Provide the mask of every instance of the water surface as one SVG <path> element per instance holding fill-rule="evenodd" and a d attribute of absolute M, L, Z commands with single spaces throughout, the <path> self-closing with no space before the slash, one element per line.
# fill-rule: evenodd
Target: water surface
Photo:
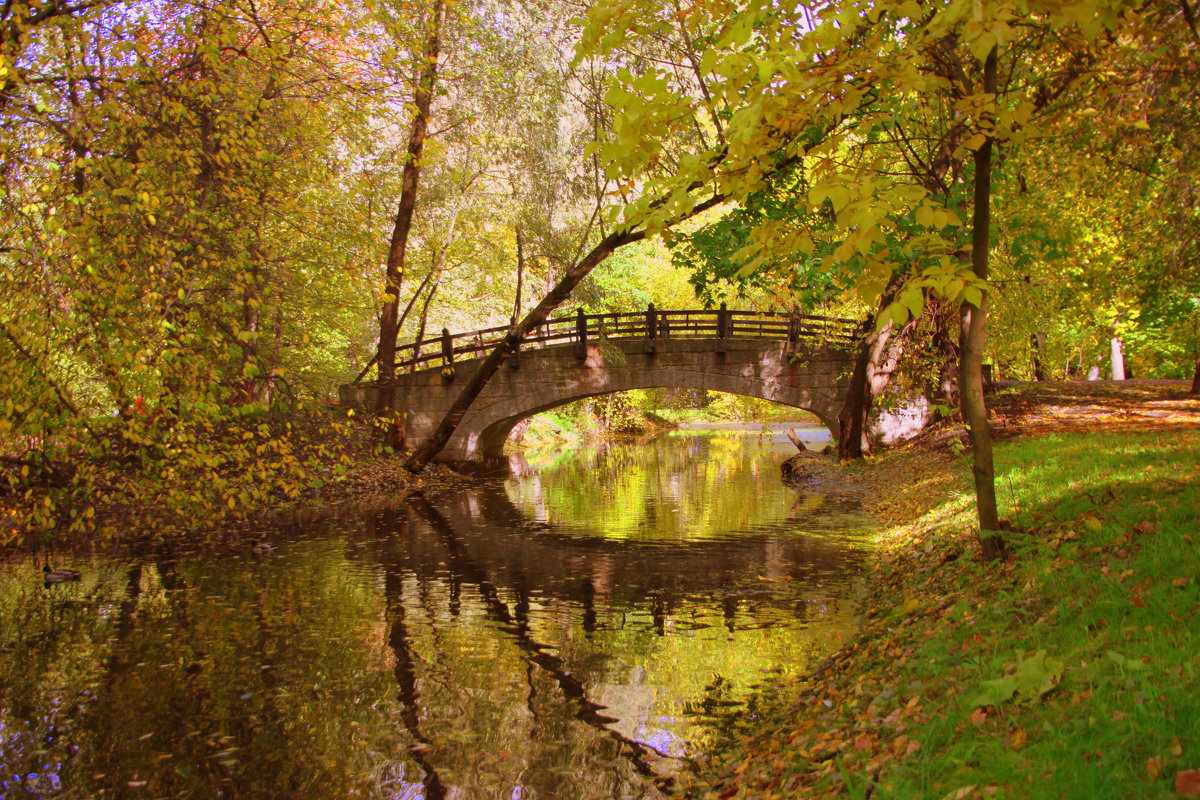
<path fill-rule="evenodd" d="M 515 459 L 517 477 L 496 478 L 475 489 L 420 496 L 383 510 L 347 511 L 268 532 L 253 531 L 202 547 L 162 548 L 125 558 L 61 556 L 54 565 L 83 570 L 81 582 L 44 588 L 31 558 L 0 563 L 0 796 L 113 797 L 654 798 L 713 741 L 718 727 L 763 679 L 803 671 L 835 647 L 853 626 L 851 597 L 865 550 L 865 521 L 854 493 L 836 485 L 799 490 L 780 483 L 778 463 L 793 451 L 780 429 L 677 432 L 646 444 L 609 445 Z M 255 558 L 248 550 L 250 536 L 274 540 L 278 553 Z"/>

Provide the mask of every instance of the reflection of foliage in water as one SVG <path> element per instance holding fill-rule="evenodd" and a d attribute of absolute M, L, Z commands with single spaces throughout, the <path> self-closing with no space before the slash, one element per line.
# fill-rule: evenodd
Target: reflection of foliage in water
<path fill-rule="evenodd" d="M 0 794 L 193 796 L 420 797 L 660 797 L 645 767 L 668 773 L 680 766 L 653 753 L 690 756 L 715 740 L 721 716 L 772 670 L 795 673 L 829 650 L 853 625 L 845 598 L 855 561 L 852 551 L 826 541 L 814 546 L 778 519 L 734 540 L 679 541 L 670 548 L 642 546 L 635 538 L 611 540 L 523 523 L 504 492 L 464 492 L 410 512 L 404 508 L 274 535 L 279 556 L 154 554 L 141 558 L 55 564 L 83 569 L 83 581 L 43 590 L 37 566 L 27 559 L 0 565 Z M 687 453 L 646 450 L 643 470 L 628 450 L 603 457 L 635 473 L 608 502 L 594 499 L 595 482 L 577 488 L 602 520 L 618 519 L 603 503 L 642 502 L 638 514 L 655 514 L 649 494 L 661 490 L 668 510 L 709 476 L 727 480 L 719 494 L 747 491 L 745 442 L 710 437 L 700 451 L 685 440 L 673 444 Z M 657 514 L 664 521 L 715 525 L 688 509 Z M 726 498 L 721 514 L 738 514 L 755 503 Z M 673 466 L 695 472 L 676 488 L 667 473 Z M 776 512 L 785 518 L 794 495 L 783 491 Z M 761 485 L 779 483 L 773 470 Z"/>
<path fill-rule="evenodd" d="M 687 541 L 719 537 L 785 516 L 798 497 L 778 480 L 779 464 L 789 453 L 790 444 L 774 445 L 755 432 L 717 433 L 680 432 L 642 444 L 608 443 L 579 448 L 536 463 L 540 469 L 535 481 L 510 481 L 506 488 L 515 503 L 533 518 L 554 524 L 584 527 L 614 540 Z"/>

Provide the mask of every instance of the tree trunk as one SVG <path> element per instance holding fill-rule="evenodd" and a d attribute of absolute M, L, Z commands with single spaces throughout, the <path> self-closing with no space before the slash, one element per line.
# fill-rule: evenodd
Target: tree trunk
<path fill-rule="evenodd" d="M 983 389 L 982 360 L 986 339 L 986 320 L 989 294 L 985 289 L 977 306 L 965 301 L 961 305 L 961 337 L 959 378 L 961 410 L 969 431 L 972 447 L 974 480 L 980 529 L 979 536 L 984 559 L 993 560 L 1004 554 L 996 498 L 992 444 Z M 993 141 L 990 135 L 974 154 L 975 167 L 972 232 L 972 265 L 975 277 L 987 281 L 990 237 L 990 189 Z M 984 91 L 993 95 L 997 89 L 997 51 L 994 46 L 986 59 L 984 73 Z"/>
<path fill-rule="evenodd" d="M 399 324 L 399 301 L 404 272 L 406 247 L 413 218 L 421 168 L 420 160 L 428 128 L 429 113 L 437 76 L 437 63 L 440 50 L 440 38 L 446 15 L 446 0 L 436 0 L 433 9 L 432 27 L 423 52 L 424 67 L 414 94 L 415 113 L 409 135 L 406 161 L 403 169 L 401 193 L 388 255 L 386 270 L 385 300 L 380 320 L 380 337 L 378 353 L 379 389 L 376 412 L 384 421 L 384 441 L 394 447 L 402 445 L 403 427 L 394 410 L 396 388 L 395 355 Z"/>
<path fill-rule="evenodd" d="M 1194 394 L 1200 394 L 1200 355 L 1198 355 L 1195 362 L 1194 371 L 1190 392 Z"/>
<path fill-rule="evenodd" d="M 1041 355 L 1044 347 L 1045 334 L 1041 332 L 1031 333 L 1030 340 L 1031 344 L 1034 381 L 1044 381 L 1045 377 L 1044 370 L 1041 359 Z"/>
<path fill-rule="evenodd" d="M 1112 380 L 1126 380 L 1122 345 L 1119 337 L 1113 336 L 1110 342 L 1111 364 Z"/>
<path fill-rule="evenodd" d="M 846 403 L 839 415 L 840 426 L 838 447 L 839 455 L 844 458 L 860 458 L 871 446 L 866 430 L 866 422 L 875 398 L 880 396 L 887 387 L 916 325 L 915 319 L 897 331 L 890 322 L 881 330 L 870 330 L 864 338 L 852 374 Z M 894 295 L 894 290 L 885 294 L 880 304 L 880 310 L 887 307 Z M 868 442 L 864 450 L 864 438 Z M 896 289 L 901 285 L 898 279 Z"/>
<path fill-rule="evenodd" d="M 413 360 L 410 371 L 415 371 L 417 366 L 416 361 L 420 356 L 420 343 L 424 338 L 427 327 L 428 312 L 431 304 L 440 286 L 440 282 L 434 282 L 431 287 L 428 294 L 423 304 L 419 317 L 417 334 L 415 339 L 416 343 L 414 350 Z"/>
<path fill-rule="evenodd" d="M 646 238 L 643 231 L 613 233 L 606 237 L 586 256 L 566 273 L 562 278 L 530 313 L 512 328 L 504 338 L 491 352 L 464 387 L 460 395 L 432 435 L 405 462 L 404 467 L 412 472 L 419 472 L 444 448 L 468 409 L 506 358 L 516 350 L 521 340 L 531 329 L 544 322 L 551 312 L 569 297 L 571 292 L 582 279 L 618 247 Z"/>
<path fill-rule="evenodd" d="M 516 320 L 520 318 L 522 307 L 522 292 L 525 267 L 524 240 L 521 227 L 517 225 L 516 233 L 517 269 L 515 298 L 512 319 L 515 325 Z"/>
<path fill-rule="evenodd" d="M 866 416 L 869 412 L 870 404 L 869 393 L 867 389 L 867 370 L 874 341 L 880 336 L 882 332 L 875 331 L 872 318 L 871 329 L 864 337 L 859 346 L 859 351 L 851 374 L 846 401 L 839 414 L 839 436 L 837 448 L 839 457 L 843 459 L 857 459 L 863 456 L 863 437 Z"/>

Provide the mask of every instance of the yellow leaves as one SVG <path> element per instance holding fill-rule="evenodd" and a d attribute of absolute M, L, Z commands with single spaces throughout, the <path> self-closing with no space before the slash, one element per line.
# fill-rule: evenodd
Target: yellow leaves
<path fill-rule="evenodd" d="M 963 223 L 957 214 L 952 210 L 929 203 L 925 203 L 917 207 L 915 214 L 915 219 L 918 225 L 925 227 L 939 230 L 947 226 L 961 227 Z"/>
<path fill-rule="evenodd" d="M 813 186 L 809 193 L 809 201 L 813 206 L 818 208 L 828 201 L 832 204 L 835 215 L 841 212 L 850 202 L 850 190 L 846 185 L 839 183 L 828 183 Z"/>

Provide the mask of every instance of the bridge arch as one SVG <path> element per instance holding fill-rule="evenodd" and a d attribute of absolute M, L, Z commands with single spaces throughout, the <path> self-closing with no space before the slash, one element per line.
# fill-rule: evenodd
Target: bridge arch
<path fill-rule="evenodd" d="M 600 363 L 580 367 L 578 379 L 547 387 L 534 398 L 513 397 L 488 405 L 473 420 L 472 429 L 479 432 L 473 444 L 468 443 L 468 450 L 477 450 L 482 457 L 500 456 L 513 427 L 524 419 L 582 399 L 641 389 L 681 389 L 714 391 L 763 399 L 802 409 L 816 415 L 836 439 L 838 432 L 838 415 L 845 397 L 836 386 L 815 385 L 799 386 L 787 384 L 785 370 L 770 369 L 777 353 L 757 352 L 760 362 L 766 361 L 767 369 L 746 370 L 744 362 L 732 370 L 725 361 L 730 357 L 713 355 L 712 351 L 691 354 L 697 359 L 678 359 L 679 352 L 657 354 L 653 359 L 637 352 L 626 354 L 625 364 L 612 365 L 610 354 L 591 347 L 587 360 Z M 678 364 L 682 361 L 712 361 L 703 372 Z M 740 350 L 742 357 L 755 351 Z"/>
<path fill-rule="evenodd" d="M 439 458 L 446 460 L 464 460 L 500 456 L 512 427 L 525 418 L 579 399 L 637 389 L 689 389 L 718 391 L 764 399 L 812 412 L 836 435 L 854 353 L 851 344 L 827 345 L 815 339 L 795 341 L 785 339 L 705 337 L 649 340 L 645 338 L 614 339 L 599 343 L 569 344 L 522 351 L 494 376 L 464 417 Z M 454 377 L 447 379 L 438 368 L 400 375 L 397 396 L 398 410 L 406 410 L 406 434 L 411 442 L 424 439 L 437 426 L 481 361 L 474 359 L 454 363 Z M 371 382 L 342 386 L 342 403 L 372 410 L 376 389 Z"/>

